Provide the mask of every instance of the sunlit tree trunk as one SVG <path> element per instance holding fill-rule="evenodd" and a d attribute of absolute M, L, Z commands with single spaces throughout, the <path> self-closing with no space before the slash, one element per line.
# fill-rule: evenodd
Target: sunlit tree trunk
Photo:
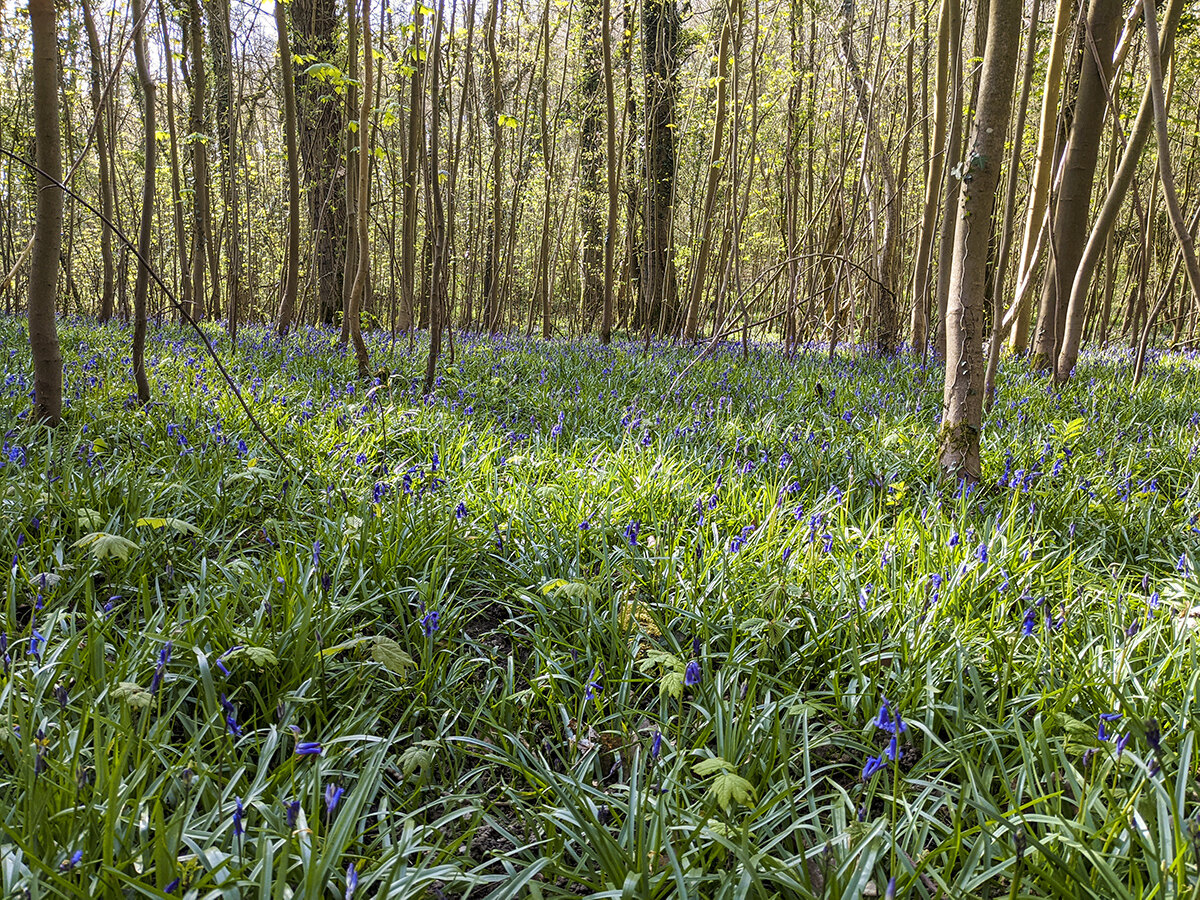
<path fill-rule="evenodd" d="M 1107 94 L 1112 75 L 1112 61 L 1117 28 L 1121 20 L 1121 0 L 1090 0 L 1087 28 L 1095 50 L 1085 40 L 1081 66 L 1079 87 L 1070 137 L 1065 153 L 1062 182 L 1054 212 L 1051 233 L 1052 249 L 1043 288 L 1032 358 L 1035 367 L 1046 370 L 1053 367 L 1063 344 L 1069 295 L 1087 237 L 1092 192 L 1099 150 L 1109 107 Z"/>
<path fill-rule="evenodd" d="M 986 284 L 988 246 L 991 236 L 991 221 L 1011 112 L 1014 72 L 1019 44 L 1021 0 L 991 0 L 986 44 L 977 105 L 963 175 L 955 233 L 947 322 L 947 350 L 942 424 L 939 435 L 939 463 L 945 474 L 974 483 L 981 477 L 979 437 L 982 419 L 983 379 L 982 331 Z"/>

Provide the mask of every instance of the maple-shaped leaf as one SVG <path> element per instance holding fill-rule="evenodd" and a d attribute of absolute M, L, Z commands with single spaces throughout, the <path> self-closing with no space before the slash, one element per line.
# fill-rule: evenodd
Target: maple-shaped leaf
<path fill-rule="evenodd" d="M 93 532 L 86 535 L 71 546 L 76 549 L 84 548 L 89 549 L 95 560 L 101 561 L 111 556 L 123 561 L 127 561 L 131 552 L 139 549 L 139 545 L 120 536 L 102 532 Z"/>

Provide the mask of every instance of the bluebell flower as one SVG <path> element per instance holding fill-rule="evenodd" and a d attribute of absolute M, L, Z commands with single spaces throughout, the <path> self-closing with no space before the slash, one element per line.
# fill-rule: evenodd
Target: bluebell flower
<path fill-rule="evenodd" d="M 663 738 L 662 734 L 660 730 L 656 730 L 652 741 L 651 754 L 652 758 L 656 759 L 660 756 Z"/>
<path fill-rule="evenodd" d="M 691 687 L 699 684 L 701 680 L 702 674 L 701 666 L 696 659 L 689 661 L 686 667 L 684 680 L 685 686 Z"/>
<path fill-rule="evenodd" d="M 344 793 L 344 789 L 331 781 L 326 787 L 324 794 L 325 807 L 327 816 L 332 815 Z"/>
<path fill-rule="evenodd" d="M 1131 738 L 1131 732 L 1126 732 L 1125 734 L 1117 739 L 1116 748 L 1118 758 L 1122 755 L 1123 751 L 1128 744 Z"/>
<path fill-rule="evenodd" d="M 355 866 L 352 861 L 347 867 L 346 881 L 345 900 L 352 900 L 358 886 L 358 874 Z"/>
<path fill-rule="evenodd" d="M 60 863 L 60 870 L 65 871 L 69 871 L 75 868 L 81 863 L 83 856 L 83 850 L 76 850 L 67 858 Z"/>
<path fill-rule="evenodd" d="M 599 664 L 593 666 L 589 679 L 585 689 L 585 700 L 589 701 L 594 699 L 595 695 L 603 689 Z"/>
<path fill-rule="evenodd" d="M 1151 718 L 1146 721 L 1144 726 L 1147 743 L 1156 753 L 1160 751 L 1161 747 L 1161 737 L 1158 723 L 1156 719 Z"/>
<path fill-rule="evenodd" d="M 320 742 L 314 741 L 301 741 L 296 744 L 295 755 L 300 756 L 319 756 L 323 755 L 324 748 Z"/>
<path fill-rule="evenodd" d="M 1035 607 L 1029 607 L 1024 614 L 1024 620 L 1022 628 L 1022 636 L 1029 636 L 1033 634 L 1036 629 L 1037 623 L 1037 617 Z"/>
<path fill-rule="evenodd" d="M 177 877 L 169 882 L 164 888 L 164 893 L 169 894 L 173 894 L 179 887 L 181 882 L 180 878 Z"/>
<path fill-rule="evenodd" d="M 235 807 L 232 818 L 233 824 L 233 829 L 235 836 L 239 836 L 243 835 L 245 831 L 244 822 L 245 813 L 242 802 L 240 798 L 235 798 Z"/>
<path fill-rule="evenodd" d="M 885 768 L 887 764 L 885 757 L 881 754 L 879 757 L 871 756 L 868 757 L 862 771 L 862 779 L 865 781 L 879 771 Z"/>
<path fill-rule="evenodd" d="M 41 645 L 45 643 L 46 638 L 36 628 L 31 626 L 31 635 L 27 655 L 34 656 L 37 662 L 41 663 Z"/>
<path fill-rule="evenodd" d="M 318 540 L 312 544 L 312 561 L 314 569 L 320 568 L 320 556 L 322 548 L 322 543 Z"/>
<path fill-rule="evenodd" d="M 468 516 L 468 510 L 464 502 L 460 501 L 457 505 L 455 511 L 455 516 L 458 521 L 461 521 Z"/>
<path fill-rule="evenodd" d="M 638 536 L 640 529 L 640 520 L 631 520 L 624 530 L 624 535 L 627 539 L 631 547 L 636 545 L 638 540 Z"/>
<path fill-rule="evenodd" d="M 432 610 L 424 614 L 420 620 L 422 625 L 424 632 L 427 637 L 432 637 L 435 632 L 439 630 L 439 623 L 440 615 L 437 610 Z"/>
<path fill-rule="evenodd" d="M 286 824 L 288 829 L 294 829 L 296 826 L 301 805 L 300 800 L 294 800 L 289 802 L 284 802 L 286 819 Z"/>

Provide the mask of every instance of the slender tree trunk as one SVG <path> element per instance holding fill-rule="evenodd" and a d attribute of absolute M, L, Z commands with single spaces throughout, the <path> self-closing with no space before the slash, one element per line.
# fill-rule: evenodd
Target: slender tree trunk
<path fill-rule="evenodd" d="M 56 184 L 62 180 L 61 144 L 58 95 L 58 45 L 54 0 L 28 0 L 33 46 L 33 106 L 37 166 L 46 175 L 37 174 L 36 221 L 28 289 L 28 324 L 34 371 L 33 418 L 53 426 L 60 422 L 62 401 L 62 358 L 58 339 L 55 314 L 63 219 L 63 194 Z"/>
<path fill-rule="evenodd" d="M 278 318 L 278 333 L 284 337 L 291 327 L 298 289 L 300 248 L 301 187 L 300 182 L 296 100 L 287 8 L 283 2 L 275 2 L 275 16 L 281 65 L 281 78 L 284 103 L 284 127 L 287 158 L 288 198 L 288 242 L 287 263 L 282 300 Z"/>
<path fill-rule="evenodd" d="M 371 376 L 368 352 L 361 332 L 360 311 L 367 284 L 370 252 L 369 241 L 370 128 L 373 99 L 373 49 L 370 26 L 370 0 L 362 0 L 361 20 L 363 52 L 362 100 L 358 126 L 358 152 L 357 255 L 357 268 L 346 308 L 349 335 L 354 347 L 359 377 L 365 379 Z"/>
<path fill-rule="evenodd" d="M 1152 81 L 1147 86 L 1140 108 L 1131 130 L 1120 162 L 1075 271 L 1071 285 L 1062 344 L 1056 363 L 1056 379 L 1060 382 L 1067 381 L 1077 361 L 1084 324 L 1084 310 L 1095 270 L 1115 224 L 1128 189 L 1136 174 L 1142 153 L 1154 124 L 1153 85 Z M 1170 0 L 1165 17 L 1161 57 L 1168 60 L 1172 52 L 1175 29 L 1183 9 L 1183 0 Z"/>
<path fill-rule="evenodd" d="M 608 196 L 607 227 L 605 236 L 603 306 L 600 340 L 607 345 L 611 339 L 614 315 L 615 265 L 619 207 L 618 190 L 617 119 L 611 41 L 611 0 L 602 0 L 602 34 L 603 76 L 605 88 L 606 122 L 606 151 Z"/>
<path fill-rule="evenodd" d="M 1005 315 L 1005 286 L 1014 222 L 1018 177 L 1028 103 L 1036 60 L 1037 40 L 1041 0 L 1033 0 L 1021 85 L 1021 90 L 1008 167 L 1003 218 L 1000 230 L 1000 246 L 998 251 L 994 278 L 992 324 L 984 386 L 984 410 L 990 410 L 994 401 L 995 376 L 998 366 L 1001 343 L 1004 337 L 1003 322 Z"/>
<path fill-rule="evenodd" d="M 988 247 L 991 236 L 991 220 L 1010 117 L 1015 65 L 1019 46 L 1021 0 L 991 0 L 978 102 L 971 134 L 971 149 L 966 161 L 957 217 L 947 321 L 947 355 L 942 423 L 939 435 L 939 462 L 944 473 L 974 484 L 981 474 L 979 435 L 982 421 L 983 383 L 982 330 Z"/>
<path fill-rule="evenodd" d="M 676 101 L 681 21 L 675 0 L 642 0 L 646 102 L 645 117 L 645 200 L 643 222 L 645 243 L 644 258 L 640 273 L 643 295 L 643 319 L 640 324 L 645 328 L 647 341 L 654 330 L 667 334 L 673 328 L 678 310 L 678 292 L 672 229 L 675 198 L 677 134 Z"/>
<path fill-rule="evenodd" d="M 1087 31 L 1094 44 L 1094 54 L 1087 40 L 1084 44 L 1079 87 L 1070 137 L 1065 153 L 1063 177 L 1051 230 L 1052 250 L 1042 293 L 1033 353 L 1033 365 L 1040 369 L 1052 369 L 1064 342 L 1069 294 L 1082 256 L 1087 235 L 1092 192 L 1099 150 L 1109 107 L 1107 95 L 1112 75 L 1112 60 L 1117 28 L 1121 20 L 1120 0 L 1091 0 L 1088 12 Z"/>
<path fill-rule="evenodd" d="M 1057 138 L 1058 109 L 1067 34 L 1070 27 L 1072 0 L 1057 0 L 1044 84 L 1036 154 L 1026 214 L 1026 223 L 1018 270 L 1018 281 L 1023 280 L 1033 265 L 1034 248 L 1042 228 L 1050 198 L 1051 178 L 1054 167 Z M 1018 303 L 1010 344 L 1013 352 L 1023 354 L 1028 350 L 1031 309 L 1028 299 Z"/>
<path fill-rule="evenodd" d="M 109 224 L 113 219 L 113 198 L 112 177 L 108 147 L 108 103 L 102 91 L 101 81 L 102 57 L 100 41 L 92 13 L 90 0 L 82 0 L 82 13 L 88 40 L 90 60 L 90 98 L 94 119 L 98 177 L 100 192 L 100 206 L 103 219 L 100 225 L 100 248 L 103 271 L 102 293 L 98 318 L 100 322 L 106 322 L 112 317 L 115 291 L 115 279 L 111 229 Z"/>
<path fill-rule="evenodd" d="M 178 282 L 180 301 L 185 311 L 190 311 L 192 307 L 192 282 L 190 277 L 189 250 L 184 221 L 185 204 L 182 193 L 174 94 L 175 56 L 171 46 L 164 4 L 160 1 L 158 7 L 158 19 L 162 37 L 166 78 L 166 114 L 168 126 L 170 171 L 172 198 L 172 219 L 176 241 L 176 249 L 179 275 Z"/>
<path fill-rule="evenodd" d="M 682 336 L 687 341 L 694 341 L 697 334 L 700 304 L 705 282 L 712 240 L 711 231 L 717 194 L 724 166 L 722 141 L 727 115 L 727 88 L 729 47 L 733 23 L 738 21 L 737 0 L 730 0 L 730 7 L 726 12 L 717 47 L 715 107 L 711 149 L 709 155 L 704 195 L 701 208 L 700 235 L 691 276 L 685 322 Z"/>
<path fill-rule="evenodd" d="M 441 45 L 444 16 L 444 0 L 439 0 L 431 39 L 430 90 L 430 103 L 434 119 L 428 131 L 425 172 L 427 203 L 430 208 L 432 227 L 431 243 L 432 259 L 429 297 L 430 319 L 430 344 L 422 392 L 428 394 L 432 392 L 436 382 L 436 368 L 441 351 L 444 326 L 449 314 L 446 302 L 447 243 L 443 196 L 440 181 L 440 112 L 441 106 L 440 89 Z"/>
<path fill-rule="evenodd" d="M 934 356 L 943 360 L 946 355 L 947 310 L 954 245 L 955 223 L 960 191 L 960 165 L 962 150 L 962 12 L 960 4 L 955 0 L 950 11 L 950 37 L 949 68 L 951 96 L 948 101 L 950 119 L 946 153 L 942 213 L 943 225 L 939 241 L 937 277 L 934 300 L 937 312 L 934 341 Z"/>
<path fill-rule="evenodd" d="M 604 219 L 602 213 L 601 165 L 602 151 L 601 129 L 603 104 L 603 50 L 604 20 L 601 0 L 581 0 L 579 91 L 581 100 L 579 197 L 581 250 L 580 289 L 581 329 L 590 332 L 601 314 L 604 294 Z"/>
<path fill-rule="evenodd" d="M 143 142 L 144 170 L 138 243 L 138 250 L 142 260 L 150 261 L 155 191 L 156 155 L 155 87 L 148 68 L 143 0 L 132 0 L 132 13 L 134 20 L 134 53 L 143 108 Z M 150 401 L 150 393 L 144 362 L 144 350 L 147 320 L 147 299 L 149 284 L 149 271 L 145 263 L 139 263 L 135 283 L 134 306 L 134 328 L 132 352 L 133 370 L 139 402 L 145 404 Z"/>

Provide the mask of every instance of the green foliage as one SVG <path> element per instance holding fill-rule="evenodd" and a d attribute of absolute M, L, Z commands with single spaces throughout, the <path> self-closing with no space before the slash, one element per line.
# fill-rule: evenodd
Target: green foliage
<path fill-rule="evenodd" d="M 860 897 L 896 878 L 898 897 L 1184 896 L 1200 876 L 1193 847 L 1197 811 L 1197 554 L 1196 367 L 1188 356 L 1159 357 L 1133 392 L 1127 357 L 1084 358 L 1073 382 L 1056 392 L 1018 363 L 1006 363 L 995 413 L 983 431 L 985 485 L 968 496 L 939 480 L 933 461 L 941 376 L 912 362 L 789 357 L 768 348 L 721 348 L 671 392 L 693 349 L 456 338 L 456 355 L 431 400 L 418 395 L 424 347 L 368 336 L 393 377 L 369 396 L 332 332 L 303 331 L 285 341 L 245 325 L 228 365 L 297 474 L 292 476 L 255 433 L 194 340 L 172 329 L 150 332 L 146 360 L 156 395 L 147 409 L 128 403 L 127 331 L 63 322 L 67 422 L 53 433 L 28 423 L 29 362 L 19 322 L 0 320 L 8 353 L 0 414 L 4 664 L 0 680 L 0 891 L 6 896 L 158 896 L 177 878 L 176 896 L 345 896 L 348 864 L 360 873 L 359 897 Z M 905 724 L 894 749 L 878 722 L 884 699 Z"/>

